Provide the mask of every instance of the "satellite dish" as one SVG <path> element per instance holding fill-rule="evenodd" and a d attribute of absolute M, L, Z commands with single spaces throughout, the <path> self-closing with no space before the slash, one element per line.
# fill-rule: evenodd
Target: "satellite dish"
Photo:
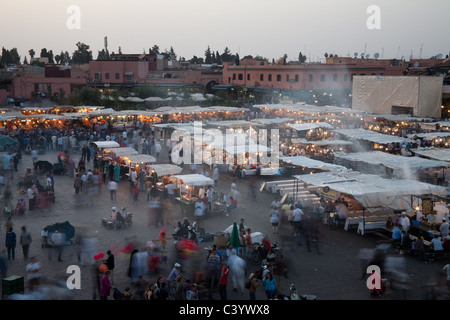
<path fill-rule="evenodd" d="M 368 59 L 370 56 L 370 54 L 366 54 L 366 56 L 364 56 Z"/>
<path fill-rule="evenodd" d="M 442 59 L 443 55 L 444 54 L 440 53 L 436 56 L 436 59 Z"/>
<path fill-rule="evenodd" d="M 364 53 L 361 53 L 361 57 L 364 58 Z"/>
<path fill-rule="evenodd" d="M 375 53 L 374 56 L 375 59 L 378 59 L 379 57 L 379 53 Z"/>
<path fill-rule="evenodd" d="M 419 67 L 419 62 L 415 62 L 414 65 L 414 67 Z"/>
<path fill-rule="evenodd" d="M 354 54 L 354 57 L 357 57 L 358 55 L 358 53 L 356 51 Z"/>

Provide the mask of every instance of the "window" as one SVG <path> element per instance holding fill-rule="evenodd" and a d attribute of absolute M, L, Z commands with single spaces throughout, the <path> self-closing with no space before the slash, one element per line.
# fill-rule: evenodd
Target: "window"
<path fill-rule="evenodd" d="M 289 74 L 287 74 L 286 77 L 286 82 L 289 82 Z"/>
<path fill-rule="evenodd" d="M 235 80 L 236 80 L 236 74 L 233 74 L 233 75 L 232 79 Z"/>
<path fill-rule="evenodd" d="M 339 75 L 335 74 L 333 76 L 333 82 L 337 82 L 338 80 L 338 76 Z"/>
<path fill-rule="evenodd" d="M 247 81 L 251 80 L 250 79 L 250 74 L 247 74 Z"/>
<path fill-rule="evenodd" d="M 243 80 L 243 74 L 238 74 L 238 80 Z"/>
<path fill-rule="evenodd" d="M 295 82 L 299 82 L 299 75 L 295 75 Z"/>
<path fill-rule="evenodd" d="M 279 73 L 276 77 L 276 81 L 281 81 L 281 76 Z"/>
<path fill-rule="evenodd" d="M 311 73 L 309 76 L 309 82 L 313 82 L 313 76 Z"/>
<path fill-rule="evenodd" d="M 96 81 L 97 80 L 101 79 L 101 73 L 95 73 L 94 78 L 95 76 Z"/>
<path fill-rule="evenodd" d="M 115 73 L 115 79 L 120 79 L 120 74 L 119 73 Z"/>
<path fill-rule="evenodd" d="M 260 77 L 260 81 L 264 81 L 264 74 L 261 74 Z"/>
<path fill-rule="evenodd" d="M 348 81 L 348 74 L 344 74 L 344 81 Z"/>
<path fill-rule="evenodd" d="M 105 73 L 105 79 L 109 79 L 109 73 Z"/>
<path fill-rule="evenodd" d="M 231 83 L 231 79 L 232 78 L 228 77 L 228 83 Z"/>
<path fill-rule="evenodd" d="M 268 81 L 272 81 L 272 76 L 270 73 L 268 76 Z"/>
<path fill-rule="evenodd" d="M 325 82 L 326 80 L 326 76 L 327 75 L 323 74 L 321 76 L 321 82 Z"/>

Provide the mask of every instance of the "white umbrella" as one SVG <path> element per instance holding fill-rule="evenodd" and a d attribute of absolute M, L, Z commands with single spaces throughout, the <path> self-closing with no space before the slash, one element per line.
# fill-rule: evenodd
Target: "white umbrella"
<path fill-rule="evenodd" d="M 138 97 L 129 97 L 124 100 L 128 102 L 140 103 L 145 101 L 145 100 Z"/>

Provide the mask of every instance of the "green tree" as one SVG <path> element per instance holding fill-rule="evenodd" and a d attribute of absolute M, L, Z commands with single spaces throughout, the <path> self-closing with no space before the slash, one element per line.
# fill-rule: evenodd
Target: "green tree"
<path fill-rule="evenodd" d="M 324 56 L 326 59 L 328 57 L 328 53 L 325 53 Z"/>
<path fill-rule="evenodd" d="M 222 64 L 222 59 L 218 51 L 216 51 L 216 56 L 215 54 L 216 58 L 216 63 L 220 65 Z"/>
<path fill-rule="evenodd" d="M 105 50 L 105 49 L 100 50 L 102 51 L 98 51 L 98 55 L 96 60 L 99 61 L 103 60 L 107 60 L 107 54 Z"/>
<path fill-rule="evenodd" d="M 205 63 L 207 64 L 211 64 L 212 62 L 212 56 L 211 51 L 209 45 L 207 49 L 205 52 Z"/>
<path fill-rule="evenodd" d="M 48 58 L 49 63 L 54 63 L 54 56 L 52 50 L 47 51 L 46 47 L 41 49 L 40 57 L 43 58 Z"/>
<path fill-rule="evenodd" d="M 93 60 L 92 55 L 92 51 L 89 50 L 90 46 L 80 42 L 76 43 L 77 48 L 78 49 L 73 52 L 72 57 L 73 63 L 80 64 L 84 64 L 88 63 Z"/>
<path fill-rule="evenodd" d="M 264 65 L 265 63 L 269 64 L 269 62 L 268 58 L 263 57 L 259 55 L 258 55 L 254 58 L 261 63 L 260 64 L 260 65 Z"/>
<path fill-rule="evenodd" d="M 163 89 L 150 85 L 145 85 L 143 86 L 139 86 L 133 89 L 134 95 L 142 99 L 145 99 L 149 97 L 154 97 L 167 98 L 167 91 Z"/>
<path fill-rule="evenodd" d="M 35 53 L 34 49 L 30 49 L 28 52 L 32 60 L 33 57 L 34 59 Z"/>
<path fill-rule="evenodd" d="M 231 52 L 227 46 L 224 50 L 223 54 L 222 52 L 221 58 L 222 62 L 232 62 L 233 60 L 233 58 L 231 54 L 230 54 Z"/>
<path fill-rule="evenodd" d="M 21 63 L 20 56 L 18 52 L 17 48 L 12 48 L 9 53 L 13 64 L 17 64 L 20 65 Z"/>
<path fill-rule="evenodd" d="M 23 65 L 28 65 L 29 64 L 27 58 L 27 56 L 25 56 L 23 61 Z"/>
<path fill-rule="evenodd" d="M 154 45 L 149 51 L 150 54 L 160 54 L 160 49 L 158 45 Z"/>

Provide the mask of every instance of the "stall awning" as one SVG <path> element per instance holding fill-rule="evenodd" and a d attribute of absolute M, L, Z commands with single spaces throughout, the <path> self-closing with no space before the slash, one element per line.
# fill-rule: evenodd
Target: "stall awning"
<path fill-rule="evenodd" d="M 410 207 L 408 196 L 415 194 L 427 194 L 431 193 L 438 196 L 445 197 L 446 192 L 446 188 L 413 180 L 393 179 L 385 179 L 376 175 L 364 174 L 353 171 L 348 171 L 344 172 L 324 172 L 312 174 L 298 175 L 293 177 L 297 179 L 309 184 L 319 187 L 327 187 L 336 192 L 352 195 L 364 208 L 384 207 L 396 210 L 404 210 Z"/>
<path fill-rule="evenodd" d="M 294 130 L 299 131 L 307 131 L 313 129 L 320 128 L 331 129 L 335 128 L 332 125 L 326 122 L 310 122 L 312 123 L 293 124 L 288 125 L 294 129 Z"/>
<path fill-rule="evenodd" d="M 301 156 L 287 157 L 283 156 L 279 156 L 279 159 L 285 162 L 296 166 L 300 166 L 304 167 L 324 170 L 331 171 L 345 171 L 349 170 L 346 167 L 338 165 L 328 163 L 308 158 L 308 157 Z"/>
<path fill-rule="evenodd" d="M 153 169 L 154 169 L 158 176 L 174 175 L 179 174 L 182 170 L 182 168 L 176 165 L 168 164 L 153 164 L 149 166 L 150 173 Z"/>
<path fill-rule="evenodd" d="M 120 147 L 119 143 L 118 143 L 114 141 L 95 141 L 91 143 L 95 145 L 99 148 L 118 148 Z"/>
<path fill-rule="evenodd" d="M 352 139 L 356 139 L 365 140 L 379 144 L 398 143 L 415 142 L 412 140 L 407 138 L 403 138 L 398 136 L 384 134 L 369 130 L 359 128 L 357 129 L 338 129 L 332 130 L 341 135 L 347 136 Z"/>
<path fill-rule="evenodd" d="M 200 174 L 189 174 L 185 175 L 178 175 L 174 176 L 175 178 L 183 181 L 186 185 L 195 186 L 214 185 L 214 180 L 208 177 L 206 177 Z"/>
<path fill-rule="evenodd" d="M 115 156 L 116 157 L 120 157 L 124 156 L 137 155 L 138 153 L 138 151 L 133 148 L 129 147 L 121 147 L 119 148 L 113 148 L 108 151 L 111 151 Z M 107 151 L 109 150 L 104 150 Z"/>
<path fill-rule="evenodd" d="M 144 154 L 136 154 L 134 155 L 128 155 L 124 156 L 131 164 L 146 163 L 144 164 L 152 163 L 156 162 L 156 158 L 150 155 Z"/>

